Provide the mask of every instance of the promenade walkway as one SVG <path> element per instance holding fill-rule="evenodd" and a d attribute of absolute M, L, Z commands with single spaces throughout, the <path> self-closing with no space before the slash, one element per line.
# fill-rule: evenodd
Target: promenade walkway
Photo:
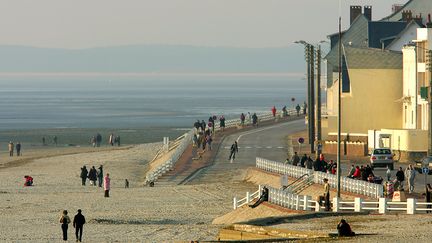
<path fill-rule="evenodd" d="M 218 132 L 213 140 L 213 151 L 206 151 L 201 159 L 196 160 L 192 159 L 192 146 L 189 146 L 176 164 L 173 170 L 167 173 L 156 181 L 156 186 L 187 184 L 215 183 L 231 180 L 240 182 L 242 174 L 247 167 L 255 166 L 255 157 L 260 156 L 275 159 L 285 158 L 287 153 L 286 142 L 286 136 L 291 133 L 303 130 L 305 129 L 304 120 L 304 116 L 297 117 L 292 116 L 287 118 L 276 121 L 263 122 L 257 127 L 248 126 L 240 129 L 235 128 L 227 129 L 223 132 Z M 236 156 L 236 160 L 232 164 L 228 159 L 230 146 L 236 139 L 239 143 L 239 152 Z"/>

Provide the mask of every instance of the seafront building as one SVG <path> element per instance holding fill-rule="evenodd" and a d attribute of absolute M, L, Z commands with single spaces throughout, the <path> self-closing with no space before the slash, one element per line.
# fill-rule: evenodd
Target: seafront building
<path fill-rule="evenodd" d="M 426 52 L 431 49 L 431 20 L 425 16 L 432 12 L 432 0 L 412 0 L 401 6 L 395 6 L 393 14 L 378 21 L 372 21 L 372 6 L 365 6 L 362 11 L 362 6 L 351 6 L 350 11 L 351 26 L 342 33 L 342 49 L 341 53 L 342 61 L 342 122 L 341 127 L 343 143 L 341 147 L 343 153 L 354 155 L 364 155 L 374 147 L 391 147 L 403 159 L 409 159 L 422 156 L 427 152 L 428 115 L 429 107 L 427 97 L 430 75 L 426 67 Z M 333 154 L 336 150 L 337 116 L 337 98 L 339 54 L 339 34 L 333 34 L 329 36 L 331 43 L 331 50 L 325 58 L 327 62 L 327 112 L 324 117 L 322 125 L 324 145 L 324 152 Z"/>

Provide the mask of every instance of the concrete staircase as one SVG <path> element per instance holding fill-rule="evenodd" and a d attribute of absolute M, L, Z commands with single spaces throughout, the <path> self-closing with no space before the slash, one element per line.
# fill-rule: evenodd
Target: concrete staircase
<path fill-rule="evenodd" d="M 291 193 L 298 194 L 310 186 L 314 184 L 313 177 L 313 176 L 305 174 L 304 176 L 299 178 L 293 182 L 292 182 L 287 188 L 283 189 Z"/>

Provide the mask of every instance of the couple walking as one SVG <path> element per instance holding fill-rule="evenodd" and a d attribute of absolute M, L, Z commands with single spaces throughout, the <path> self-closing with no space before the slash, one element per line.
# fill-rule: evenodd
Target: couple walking
<path fill-rule="evenodd" d="M 73 222 L 73 226 L 75 229 L 76 241 L 79 242 L 83 241 L 82 240 L 83 226 L 86 222 L 84 215 L 82 215 L 82 213 L 81 209 L 78 209 L 77 213 L 74 218 Z M 68 211 L 64 210 L 60 218 L 61 227 L 63 234 L 63 240 L 67 242 L 67 238 L 68 224 L 72 222 L 71 221 L 68 215 Z"/>

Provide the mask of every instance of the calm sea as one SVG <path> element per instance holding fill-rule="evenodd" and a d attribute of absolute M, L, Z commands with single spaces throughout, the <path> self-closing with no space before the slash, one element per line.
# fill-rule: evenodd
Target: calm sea
<path fill-rule="evenodd" d="M 0 142 L 4 143 L 9 140 L 26 142 L 33 145 L 38 144 L 44 135 L 48 141 L 57 135 L 61 144 L 87 144 L 91 136 L 97 132 L 104 134 L 114 133 L 121 135 L 123 144 L 160 141 L 163 136 L 178 136 L 191 126 L 196 119 L 208 119 L 209 115 L 224 115 L 228 118 L 237 118 L 241 112 L 268 112 L 273 105 L 279 109 L 285 105 L 290 107 L 305 100 L 306 84 L 304 80 L 287 76 L 206 76 L 202 75 L 162 76 L 154 75 L 135 77 L 108 76 L 102 77 L 72 77 L 64 76 L 42 77 L 0 77 Z M 292 102 L 293 97 L 296 101 Z"/>

